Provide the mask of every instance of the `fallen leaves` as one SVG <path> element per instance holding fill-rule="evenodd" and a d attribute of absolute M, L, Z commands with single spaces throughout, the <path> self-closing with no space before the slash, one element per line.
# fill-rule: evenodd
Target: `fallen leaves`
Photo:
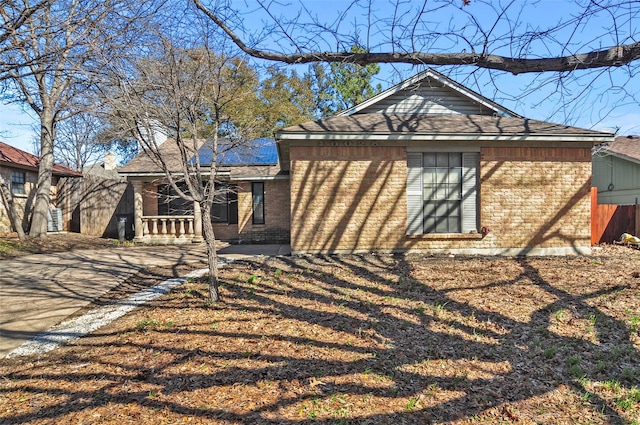
<path fill-rule="evenodd" d="M 628 271 L 640 268 L 640 253 L 615 246 L 601 250 L 598 257 L 516 258 L 451 258 L 387 255 L 279 258 L 233 265 L 221 272 L 223 303 L 211 305 L 196 294 L 206 293 L 206 282 L 191 282 L 85 338 L 41 357 L 0 361 L 0 422 L 9 424 L 70 423 L 204 423 L 227 424 L 254 423 L 457 423 L 600 423 L 640 421 L 639 292 Z"/>

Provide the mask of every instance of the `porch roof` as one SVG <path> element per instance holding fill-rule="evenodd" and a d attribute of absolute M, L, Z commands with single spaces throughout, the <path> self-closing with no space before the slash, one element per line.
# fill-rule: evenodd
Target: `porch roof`
<path fill-rule="evenodd" d="M 603 151 L 607 153 L 632 162 L 640 163 L 640 136 L 634 136 L 630 135 L 628 136 L 622 136 L 616 137 L 614 141 L 603 146 Z"/>

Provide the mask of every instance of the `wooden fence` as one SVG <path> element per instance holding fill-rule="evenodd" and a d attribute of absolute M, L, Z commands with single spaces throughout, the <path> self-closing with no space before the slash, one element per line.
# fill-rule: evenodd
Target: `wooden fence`
<path fill-rule="evenodd" d="M 597 199 L 597 187 L 591 187 L 591 244 L 594 245 L 601 243 L 613 243 L 614 240 L 619 240 L 622 233 L 628 233 L 634 235 L 638 235 L 638 227 L 640 220 L 638 216 L 640 209 L 635 205 L 622 205 L 598 204 Z"/>
<path fill-rule="evenodd" d="M 122 218 L 126 219 L 126 229 L 127 237 L 133 237 L 133 190 L 125 180 L 104 178 L 97 176 L 86 175 L 82 178 L 73 178 L 61 179 L 58 188 L 58 197 L 57 204 L 62 208 L 65 230 L 88 235 L 114 238 L 118 238 L 118 221 Z"/>

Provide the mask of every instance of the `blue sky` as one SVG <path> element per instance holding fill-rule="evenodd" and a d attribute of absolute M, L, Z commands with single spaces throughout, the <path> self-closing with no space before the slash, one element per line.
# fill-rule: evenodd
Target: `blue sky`
<path fill-rule="evenodd" d="M 563 54 L 570 50 L 585 51 L 627 43 L 640 37 L 639 23 L 640 3 L 631 2 L 628 7 L 611 11 L 592 10 L 587 18 L 573 21 L 555 33 L 553 39 L 532 38 L 532 43 L 518 45 L 519 37 L 555 26 L 558 22 L 570 20 L 580 15 L 580 8 L 565 0 L 471 2 L 470 6 L 462 6 L 462 0 L 452 0 L 446 7 L 427 13 L 417 31 L 422 33 L 423 50 L 455 52 L 468 51 L 472 46 L 464 41 L 477 39 L 477 35 L 466 24 L 473 19 L 496 40 L 489 48 L 490 53 L 513 56 L 525 48 L 528 57 Z M 640 63 L 610 71 L 580 71 L 558 77 L 555 73 L 513 75 L 480 70 L 470 67 L 434 67 L 455 80 L 529 118 L 595 129 L 618 128 L 618 134 L 640 134 L 640 102 L 634 96 L 640 92 L 640 77 L 635 76 Z M 293 38 L 306 39 L 306 45 L 318 50 L 333 50 L 350 45 L 354 39 L 347 36 L 350 32 L 362 45 L 368 45 L 372 51 L 389 51 L 389 20 L 392 15 L 416 16 L 418 2 L 401 2 L 400 7 L 394 8 L 390 0 L 371 0 L 373 21 L 386 21 L 373 28 L 368 27 L 369 18 L 364 9 L 348 8 L 349 2 L 336 0 L 289 1 L 276 4 L 270 11 L 274 17 L 287 19 L 295 16 L 302 10 L 302 21 L 312 16 L 325 25 L 333 25 L 339 15 L 345 17 L 338 29 L 343 36 L 337 38 L 330 34 L 309 36 L 309 25 L 298 25 Z M 230 2 L 239 13 L 234 28 L 247 41 L 253 37 L 263 48 L 286 51 L 294 45 L 274 31 L 263 32 L 264 26 L 273 22 L 254 0 Z M 0 106 L 0 139 L 32 152 L 32 119 L 17 106 Z M 420 66 L 398 65 L 382 65 L 379 81 L 385 89 L 424 69 Z M 508 5 L 513 18 L 494 24 L 501 5 Z M 451 32 L 435 40 L 428 40 L 427 34 L 434 32 Z M 308 67 L 297 66 L 298 72 L 304 72 Z M 510 35 L 517 35 L 516 42 L 509 40 Z M 394 35 L 402 37 L 401 31 L 397 30 Z M 434 0 L 427 5 L 440 5 Z M 474 43 L 475 50 L 483 48 Z M 582 4 L 595 4 L 581 0 Z M 263 62 L 257 65 L 270 65 Z"/>

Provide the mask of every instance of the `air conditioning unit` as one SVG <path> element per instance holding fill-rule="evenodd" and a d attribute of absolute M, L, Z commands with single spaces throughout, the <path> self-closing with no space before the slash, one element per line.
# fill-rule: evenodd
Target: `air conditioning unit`
<path fill-rule="evenodd" d="M 50 208 L 48 212 L 48 232 L 63 232 L 63 227 L 62 210 L 59 208 Z"/>

